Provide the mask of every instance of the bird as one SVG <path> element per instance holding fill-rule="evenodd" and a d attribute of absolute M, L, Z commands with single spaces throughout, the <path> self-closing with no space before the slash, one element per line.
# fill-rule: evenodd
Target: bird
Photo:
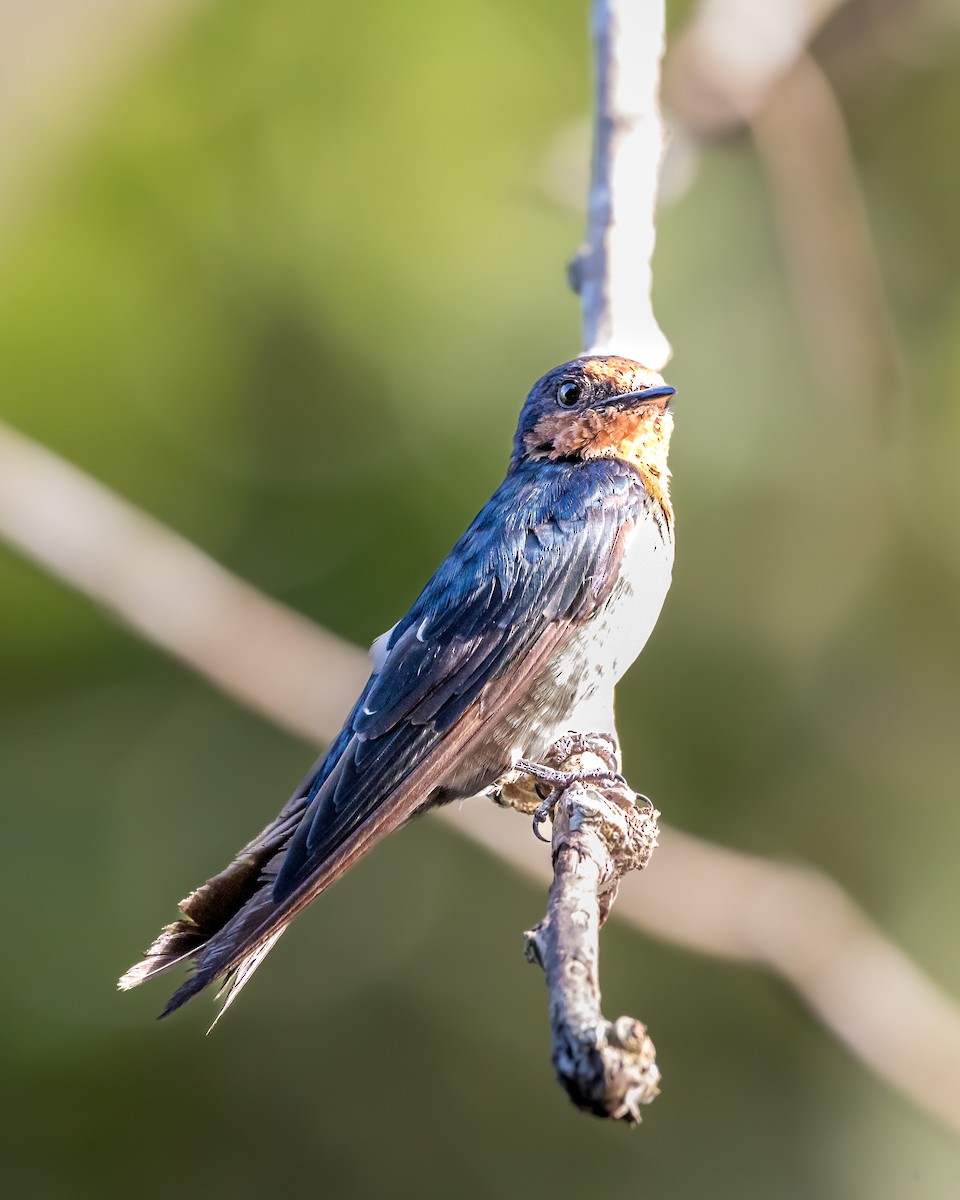
<path fill-rule="evenodd" d="M 612 748 L 611 775 L 620 772 L 613 688 L 642 650 L 658 619 L 672 579 L 674 526 L 668 471 L 674 389 L 635 360 L 614 355 L 587 354 L 550 370 L 532 387 L 522 407 L 505 477 L 398 624 L 376 639 L 371 649 L 371 674 L 337 738 L 311 770 L 275 819 L 222 870 L 180 902 L 180 918 L 164 928 L 145 954 L 118 982 L 124 991 L 188 959 L 193 970 L 160 1014 L 165 1017 L 213 982 L 221 981 L 224 1013 L 295 916 L 387 835 L 432 806 L 480 794 L 496 797 L 525 773 L 553 777 L 542 765 L 563 738 L 606 735 Z"/>

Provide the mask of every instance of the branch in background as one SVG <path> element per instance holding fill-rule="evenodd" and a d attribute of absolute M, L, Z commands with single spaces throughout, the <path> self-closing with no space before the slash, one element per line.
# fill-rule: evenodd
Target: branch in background
<path fill-rule="evenodd" d="M 0 0 L 0 222 L 3 243 L 8 244 L 15 217 L 25 211 L 38 185 L 70 156 L 64 151 L 86 131 L 108 90 L 144 56 L 155 53 L 186 16 L 199 8 L 203 0 L 87 0 L 45 0 L 41 2 Z"/>
<path fill-rule="evenodd" d="M 751 115 L 750 129 L 767 182 L 795 304 L 806 331 L 810 360 L 820 378 L 828 381 L 832 393 L 857 406 L 861 431 L 902 457 L 905 439 L 891 447 L 906 412 L 902 399 L 904 376 L 901 344 L 886 293 L 866 205 L 841 108 L 826 76 L 811 56 L 801 52 L 783 75 L 772 80 L 764 101 Z M 926 494 L 910 486 L 913 470 L 891 469 L 883 477 L 883 492 L 896 500 L 903 515 L 902 527 L 955 577 L 960 576 L 956 523 L 945 506 L 917 501 Z M 937 38 L 935 20 L 926 37 Z"/>
<path fill-rule="evenodd" d="M 665 71 L 665 92 L 672 114 L 694 135 L 701 138 L 717 137 L 751 121 L 761 112 L 781 78 L 790 71 L 827 19 L 844 4 L 845 0 L 764 0 L 701 0 L 691 20 L 673 43 Z"/>
<path fill-rule="evenodd" d="M 659 109 L 660 61 L 664 51 L 665 10 L 663 0 L 594 0 L 592 21 L 595 50 L 596 104 L 593 162 L 586 241 L 571 266 L 571 282 L 582 301 L 584 353 L 614 353 L 635 359 L 655 370 L 661 370 L 670 357 L 670 347 L 657 322 L 652 305 L 652 258 L 656 239 L 655 214 L 660 162 L 663 156 L 664 132 Z"/>
<path fill-rule="evenodd" d="M 284 606 L 263 597 L 190 544 L 48 450 L 0 423 L 0 535 L 55 577 L 100 604 L 122 622 L 282 728 L 310 740 L 330 740 L 340 728 L 342 712 L 368 671 L 367 654 L 330 635 Z M 892 1087 L 953 1129 L 960 1130 L 960 1011 L 873 924 L 834 883 L 818 873 L 749 857 L 662 826 L 659 852 L 640 889 L 621 888 L 617 915 L 647 933 L 691 950 L 760 966 L 788 982 L 831 1031 Z M 536 879 L 550 878 L 542 848 L 530 837 L 518 837 L 492 805 L 475 803 L 436 811 L 450 829 L 488 848 L 494 855 Z M 208 637 L 218 648 L 217 654 L 203 650 Z"/>
<path fill-rule="evenodd" d="M 863 409 L 865 427 L 890 427 L 891 408 L 901 375 L 898 336 L 887 303 L 866 210 L 841 111 L 826 78 L 811 56 L 801 55 L 771 91 L 767 105 L 754 116 L 751 126 L 760 162 L 764 168 L 798 312 L 806 326 L 811 357 L 819 376 L 830 380 L 833 393 L 853 396 Z"/>
<path fill-rule="evenodd" d="M 765 0 L 702 0 L 691 22 L 679 36 L 667 60 L 665 88 L 673 116 L 693 136 L 705 140 L 744 125 L 751 130 L 767 180 L 788 273 L 818 376 L 829 380 L 833 394 L 851 395 L 862 408 L 866 425 L 888 424 L 889 410 L 877 416 L 875 407 L 893 396 L 901 372 L 898 340 L 884 290 L 865 206 L 841 111 L 825 76 L 807 52 L 807 46 L 845 0 L 784 0 L 776 6 Z"/>
<path fill-rule="evenodd" d="M 222 568 L 199 549 L 38 444 L 0 423 L 0 536 L 38 564 L 100 604 L 147 641 L 178 658 L 236 700 L 305 739 L 331 742 L 339 732 L 351 697 L 360 692 L 370 670 L 363 653 L 272 600 Z"/>

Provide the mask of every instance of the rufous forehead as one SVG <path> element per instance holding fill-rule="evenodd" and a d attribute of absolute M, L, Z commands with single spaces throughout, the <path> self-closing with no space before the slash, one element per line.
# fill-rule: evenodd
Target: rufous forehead
<path fill-rule="evenodd" d="M 599 383 L 614 385 L 617 391 L 637 390 L 653 383 L 663 382 L 657 373 L 646 368 L 636 361 L 616 356 L 609 356 L 601 359 L 585 360 L 582 365 L 585 375 Z"/>

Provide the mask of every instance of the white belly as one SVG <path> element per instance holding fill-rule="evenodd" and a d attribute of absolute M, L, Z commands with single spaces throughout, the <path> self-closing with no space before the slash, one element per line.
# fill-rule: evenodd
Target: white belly
<path fill-rule="evenodd" d="M 517 757 L 538 757 L 557 739 L 569 731 L 616 734 L 614 715 L 614 686 L 638 657 L 656 625 L 671 582 L 675 548 L 669 530 L 650 513 L 637 523 L 624 549 L 619 576 L 606 603 L 563 648 L 520 707 L 526 719 L 526 744 L 517 746 Z"/>

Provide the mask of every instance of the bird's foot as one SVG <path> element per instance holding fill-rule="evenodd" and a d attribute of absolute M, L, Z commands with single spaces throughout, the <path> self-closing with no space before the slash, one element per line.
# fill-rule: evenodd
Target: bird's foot
<path fill-rule="evenodd" d="M 534 834 L 540 841 L 549 841 L 540 831 L 541 825 L 548 819 L 552 820 L 557 803 L 565 790 L 574 784 L 605 782 L 617 790 L 629 788 L 620 770 L 620 754 L 616 740 L 608 735 L 597 734 L 569 733 L 557 740 L 545 756 L 548 762 L 564 763 L 579 755 L 592 754 L 606 763 L 606 767 L 580 771 L 571 771 L 522 759 L 516 763 L 516 769 L 537 779 L 536 790 L 541 802 L 534 812 L 532 820 Z"/>
<path fill-rule="evenodd" d="M 600 758 L 609 768 L 612 774 L 620 776 L 621 756 L 617 739 L 610 734 L 598 733 L 568 732 L 553 743 L 545 756 L 547 765 L 558 765 L 566 762 L 572 757 L 590 754 Z"/>

